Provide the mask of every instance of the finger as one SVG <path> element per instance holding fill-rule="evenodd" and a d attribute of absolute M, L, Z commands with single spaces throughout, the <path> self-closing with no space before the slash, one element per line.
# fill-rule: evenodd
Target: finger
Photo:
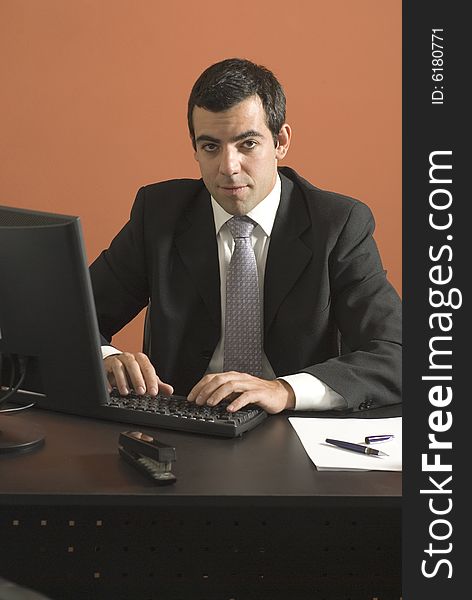
<path fill-rule="evenodd" d="M 107 363 L 104 363 L 106 380 L 107 384 L 107 388 L 109 393 L 113 390 L 112 389 L 117 387 L 115 378 L 113 373 L 110 366 L 109 368 Z"/>
<path fill-rule="evenodd" d="M 116 359 L 116 355 L 112 355 L 107 357 L 103 360 L 103 363 L 106 379 L 108 393 L 111 393 L 113 389 L 118 387 L 117 384 L 116 379 L 113 372 L 112 361 Z"/>
<path fill-rule="evenodd" d="M 133 354 L 129 353 L 123 353 L 125 354 L 119 355 L 119 357 L 124 365 L 127 376 L 131 385 L 131 386 L 138 395 L 143 395 L 146 391 L 146 387 L 144 378 L 141 370 L 141 366 L 138 362 Z"/>
<path fill-rule="evenodd" d="M 174 390 L 171 385 L 164 382 L 158 377 L 152 364 L 147 356 L 139 352 L 134 359 L 127 363 L 128 374 L 134 389 L 139 396 L 147 393 L 154 397 L 159 393 L 166 395 L 172 395 Z"/>
<path fill-rule="evenodd" d="M 270 414 L 276 414 L 286 409 L 292 409 L 295 404 L 295 399 L 293 390 L 289 384 L 282 380 L 263 381 L 259 380 L 259 385 L 253 387 L 240 395 L 228 405 L 227 410 L 230 412 L 234 412 L 249 404 L 256 404 L 266 411 Z"/>
<path fill-rule="evenodd" d="M 227 406 L 227 412 L 236 412 L 249 404 L 253 404 L 257 402 L 258 396 L 257 391 L 253 390 L 249 390 L 241 394 Z"/>
<path fill-rule="evenodd" d="M 192 389 L 188 395 L 187 399 L 192 402 L 196 400 L 197 397 L 205 387 L 217 374 L 210 374 L 204 376 Z"/>
<path fill-rule="evenodd" d="M 171 385 L 162 381 L 158 376 L 153 365 L 146 354 L 142 353 L 137 353 L 134 355 L 126 355 L 125 360 L 127 361 L 129 374 L 136 392 L 141 395 L 147 392 L 150 396 L 154 396 L 160 393 L 167 395 L 171 395 L 174 390 Z M 139 370 L 135 368 L 137 364 Z"/>
<path fill-rule="evenodd" d="M 227 384 L 231 382 L 233 373 L 223 373 L 219 374 L 213 374 L 205 383 L 202 379 L 202 385 L 196 390 L 196 394 L 194 400 L 197 405 L 203 405 L 208 403 L 209 399 L 213 397 L 214 404 L 218 403 L 225 396 L 218 395 L 214 396 L 215 392 L 223 386 L 227 386 Z M 227 395 L 233 391 L 231 387 L 226 387 L 225 390 Z"/>
<path fill-rule="evenodd" d="M 117 357 L 113 357 L 108 361 L 107 366 L 110 370 L 111 377 L 109 378 L 113 381 L 113 380 L 121 395 L 125 395 L 129 394 L 129 389 L 128 380 L 126 374 L 126 368 L 122 361 Z"/>
<path fill-rule="evenodd" d="M 216 375 L 200 392 L 196 399 L 196 404 L 207 404 L 210 406 L 215 406 L 223 400 L 236 393 L 240 393 L 247 390 L 252 386 L 257 385 L 258 379 L 247 374 L 236 372 L 229 372 Z"/>
<path fill-rule="evenodd" d="M 231 380 L 218 387 L 214 392 L 210 394 L 205 403 L 209 406 L 215 406 L 224 400 L 231 400 L 238 396 L 243 391 L 242 388 L 243 387 L 239 381 Z"/>
<path fill-rule="evenodd" d="M 160 378 L 157 378 L 158 382 L 158 392 L 164 395 L 165 395 L 169 396 L 173 394 L 174 390 L 173 386 L 167 383 L 161 381 Z M 152 394 L 150 395 L 154 395 L 156 394 Z"/>
<path fill-rule="evenodd" d="M 158 393 L 159 383 L 159 379 L 154 368 L 147 355 L 143 353 L 135 353 L 135 359 L 139 367 L 141 378 L 139 384 L 143 389 L 142 393 L 136 389 L 137 393 L 141 393 L 143 394 L 147 391 L 150 395 L 154 396 Z"/>

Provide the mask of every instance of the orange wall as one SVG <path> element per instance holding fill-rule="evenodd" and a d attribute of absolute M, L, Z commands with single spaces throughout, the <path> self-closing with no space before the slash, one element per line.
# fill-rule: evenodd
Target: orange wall
<path fill-rule="evenodd" d="M 391 281 L 401 294 L 401 0 L 239 0 L 236 4 L 210 0 L 195 2 L 147 0 L 0 0 L 0 204 L 81 215 L 90 263 L 125 222 L 137 189 L 143 184 L 170 178 L 199 176 L 186 129 L 186 101 L 192 84 L 206 65 L 231 56 L 248 58 L 271 68 L 284 86 L 288 101 L 287 119 L 293 129 L 292 146 L 285 162 L 318 186 L 357 197 L 371 206 L 377 221 L 376 238 Z M 115 337 L 114 343 L 125 349 L 140 350 L 142 316 Z"/>

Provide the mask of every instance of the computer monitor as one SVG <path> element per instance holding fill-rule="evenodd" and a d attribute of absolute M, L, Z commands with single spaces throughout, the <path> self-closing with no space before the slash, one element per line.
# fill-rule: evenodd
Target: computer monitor
<path fill-rule="evenodd" d="M 3 397 L 21 384 L 20 388 L 36 393 L 31 395 L 15 393 L 15 399 L 33 400 L 40 407 L 93 417 L 108 397 L 106 379 L 101 358 L 99 332 L 79 217 L 0 206 L 0 412 Z M 0 413 L 0 452 L 2 448 L 2 426 L 3 430 L 3 450 L 29 449 L 24 430 L 12 418 Z M 33 438 L 29 447 L 35 447 Z M 15 447 L 15 434 L 19 441 Z"/>

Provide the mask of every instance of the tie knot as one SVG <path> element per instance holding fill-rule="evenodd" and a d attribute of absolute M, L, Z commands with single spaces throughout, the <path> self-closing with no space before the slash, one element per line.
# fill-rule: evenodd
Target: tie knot
<path fill-rule="evenodd" d="M 256 223 L 246 216 L 236 216 L 228 220 L 227 224 L 234 239 L 239 238 L 246 238 L 251 235 Z"/>

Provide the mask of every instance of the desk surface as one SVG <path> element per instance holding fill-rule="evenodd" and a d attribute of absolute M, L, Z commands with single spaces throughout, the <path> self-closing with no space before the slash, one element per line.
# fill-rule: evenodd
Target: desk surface
<path fill-rule="evenodd" d="M 45 433 L 45 445 L 40 449 L 25 455 L 0 455 L 0 504 L 111 504 L 180 505 L 202 503 L 220 505 L 324 505 L 343 504 L 368 506 L 383 505 L 400 506 L 401 490 L 401 472 L 318 472 L 306 453 L 286 415 L 271 416 L 260 426 L 237 439 L 225 439 L 167 430 L 158 431 L 158 440 L 176 447 L 177 457 L 173 470 L 178 480 L 174 485 L 159 487 L 123 460 L 116 449 L 120 431 L 134 429 L 131 425 L 67 415 L 35 408 L 22 414 L 0 417 L 0 428 L 3 419 L 36 425 Z M 398 407 L 368 412 L 369 418 L 398 415 Z M 154 430 L 137 425 L 136 429 L 156 434 Z"/>

